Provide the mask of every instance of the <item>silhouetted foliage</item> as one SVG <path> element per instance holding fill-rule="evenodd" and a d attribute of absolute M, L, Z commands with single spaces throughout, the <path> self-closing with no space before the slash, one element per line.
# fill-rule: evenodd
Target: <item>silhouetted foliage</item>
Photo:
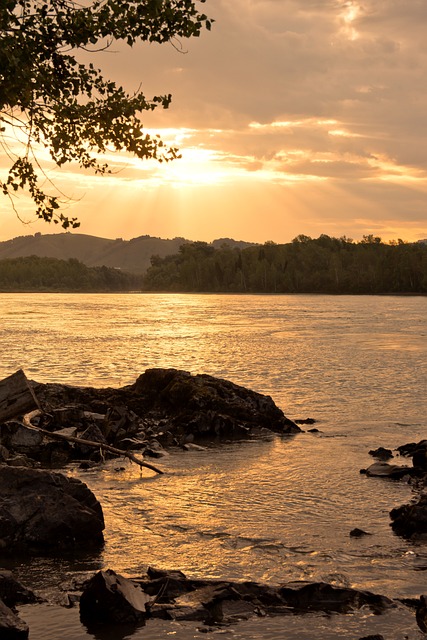
<path fill-rule="evenodd" d="M 78 226 L 78 221 L 59 212 L 60 204 L 58 197 L 50 195 L 39 181 L 41 158 L 37 151 L 37 143 L 46 148 L 51 158 L 58 167 L 71 161 L 102 174 L 109 171 L 107 163 L 100 162 L 98 155 L 110 150 L 125 150 L 140 158 L 151 158 L 167 161 L 178 157 L 177 149 L 165 147 L 159 137 L 147 134 L 138 115 L 143 111 L 151 111 L 160 106 L 167 109 L 171 100 L 170 94 L 146 98 L 140 89 L 130 95 L 119 85 L 105 77 L 93 64 L 96 52 L 109 48 L 114 42 L 121 41 L 131 47 L 137 42 L 165 43 L 177 38 L 198 37 L 203 28 L 211 29 L 211 21 L 197 7 L 203 0 L 88 0 L 81 2 L 70 0 L 1 0 L 0 5 L 0 143 L 11 166 L 6 179 L 0 182 L 0 190 L 15 207 L 14 197 L 19 190 L 27 189 L 34 203 L 36 216 L 48 222 L 60 223 L 64 228 Z M 11 130 L 16 132 L 22 144 L 21 152 L 15 150 L 17 140 L 10 140 Z M 78 53 L 82 50 L 92 55 L 92 61 L 86 64 Z"/>
<path fill-rule="evenodd" d="M 104 267 L 88 267 L 76 259 L 60 260 L 53 258 L 42 258 L 35 256 L 0 260 L 0 292 L 17 292 L 21 291 L 28 292 L 114 292 L 135 290 L 141 288 L 141 277 L 112 268 Z"/>
<path fill-rule="evenodd" d="M 317 240 L 301 234 L 290 243 L 280 244 L 268 243 L 243 249 L 224 245 L 218 249 L 200 242 L 183 245 L 179 253 L 165 258 L 154 257 L 144 280 L 145 289 L 150 290 L 194 292 L 307 293 L 358 294 L 407 293 L 427 293 L 427 244 L 395 242 L 385 244 L 375 236 L 365 236 L 361 242 L 355 243 L 346 237 L 334 238 L 322 234 Z"/>

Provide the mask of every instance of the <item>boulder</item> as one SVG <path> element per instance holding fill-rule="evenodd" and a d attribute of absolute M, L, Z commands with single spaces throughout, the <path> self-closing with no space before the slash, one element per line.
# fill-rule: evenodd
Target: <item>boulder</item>
<path fill-rule="evenodd" d="M 139 444 L 154 437 L 164 446 L 187 444 L 189 436 L 194 442 L 207 439 L 225 441 L 267 436 L 275 433 L 287 435 L 302 432 L 297 424 L 285 416 L 270 397 L 225 380 L 207 375 L 194 375 L 180 369 L 149 369 L 138 378 L 134 384 L 117 389 L 106 388 L 100 389 L 52 384 L 36 384 L 37 396 L 44 405 L 51 407 L 53 415 L 62 406 L 77 408 L 84 414 L 79 427 L 80 434 L 90 421 L 99 426 L 108 443 L 119 448 L 132 446 L 131 439 L 137 438 Z M 54 418 L 58 428 L 60 419 Z"/>
<path fill-rule="evenodd" d="M 29 636 L 29 628 L 27 624 L 20 619 L 16 613 L 11 609 L 0 599 L 0 636 L 1 640 L 26 640 Z"/>
<path fill-rule="evenodd" d="M 9 607 L 13 607 L 18 604 L 26 604 L 38 602 L 39 599 L 34 592 L 23 585 L 14 577 L 12 572 L 8 570 L 0 568 L 0 599 Z"/>
<path fill-rule="evenodd" d="M 145 409 L 156 410 L 164 413 L 182 435 L 190 432 L 203 437 L 248 437 L 251 428 L 265 427 L 274 432 L 285 434 L 297 433 L 302 430 L 284 415 L 269 396 L 263 395 L 228 381 L 203 374 L 193 375 L 187 372 L 174 369 L 149 369 L 137 379 L 136 383 L 127 389 L 144 400 Z"/>
<path fill-rule="evenodd" d="M 101 623 L 109 624 L 114 623 L 142 623 L 149 614 L 149 606 L 153 599 L 142 590 L 140 586 L 131 580 L 127 579 L 111 570 L 97 572 L 86 584 L 80 599 L 80 616 L 83 623 L 88 626 Z"/>
<path fill-rule="evenodd" d="M 391 510 L 390 515 L 392 521 L 391 525 L 394 532 L 399 535 L 406 538 L 421 537 L 427 536 L 427 495 L 422 495 L 417 502 L 407 504 Z"/>
<path fill-rule="evenodd" d="M 89 546 L 98 546 L 102 544 L 104 524 L 102 509 L 94 495 L 85 484 L 79 480 L 56 473 L 43 470 L 0 465 L 0 547 L 2 551 L 20 550 L 25 551 L 50 552 L 56 549 L 85 549 Z"/>

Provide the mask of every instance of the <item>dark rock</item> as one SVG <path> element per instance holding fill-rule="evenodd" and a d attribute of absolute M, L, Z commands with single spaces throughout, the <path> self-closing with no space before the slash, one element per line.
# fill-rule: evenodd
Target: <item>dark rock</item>
<path fill-rule="evenodd" d="M 38 602 L 39 598 L 34 593 L 34 592 L 27 588 L 15 579 L 11 571 L 4 569 L 0 569 L 0 599 L 9 607 L 13 607 L 18 604 L 26 604 Z"/>
<path fill-rule="evenodd" d="M 304 419 L 297 419 L 296 418 L 295 423 L 299 425 L 302 424 L 306 425 L 309 424 L 315 424 L 317 421 L 315 419 L 311 418 L 308 418 Z M 310 429 L 309 431 L 311 431 Z"/>
<path fill-rule="evenodd" d="M 58 549 L 70 549 L 102 544 L 104 524 L 101 506 L 93 494 L 83 482 L 73 478 L 68 478 L 59 473 L 0 465 L 0 541 L 4 551 L 16 550 L 46 552 Z"/>
<path fill-rule="evenodd" d="M 107 440 L 102 432 L 99 427 L 95 424 L 90 424 L 87 428 L 80 436 L 80 440 L 86 440 L 99 443 L 100 444 L 108 444 Z M 82 443 L 76 443 L 75 446 L 83 456 L 93 454 L 95 449 Z M 96 449 L 95 452 L 99 453 Z"/>
<path fill-rule="evenodd" d="M 142 623 L 149 614 L 149 608 L 152 598 L 144 592 L 138 584 L 121 576 L 110 570 L 98 572 L 94 577 L 89 580 L 84 589 L 80 599 L 80 615 L 82 623 L 89 625 L 100 623 Z"/>
<path fill-rule="evenodd" d="M 0 462 L 4 462 L 10 457 L 10 453 L 8 449 L 5 446 L 1 445 L 0 446 Z"/>
<path fill-rule="evenodd" d="M 393 456 L 392 450 L 383 448 L 384 447 L 380 447 L 374 450 L 370 450 L 369 453 L 372 456 L 382 460 L 387 460 L 394 457 Z"/>
<path fill-rule="evenodd" d="M 369 466 L 366 470 L 366 475 L 373 477 L 386 477 L 394 479 L 400 479 L 405 476 L 411 475 L 412 471 L 410 467 L 395 465 L 391 465 L 385 462 L 376 462 Z"/>
<path fill-rule="evenodd" d="M 237 433 L 237 437 L 241 437 L 252 426 L 264 426 L 278 433 L 296 433 L 302 431 L 296 424 L 284 416 L 283 412 L 276 406 L 270 397 L 252 391 L 226 380 L 219 379 L 208 375 L 198 375 L 194 376 L 187 372 L 174 369 L 150 369 L 140 376 L 130 389 L 145 399 L 145 407 L 163 409 L 171 416 L 175 426 L 185 427 L 181 432 L 186 433 L 190 432 L 208 436 L 220 436 L 226 433 L 230 437 Z"/>
<path fill-rule="evenodd" d="M 43 440 L 43 435 L 39 432 L 25 426 L 19 422 L 15 421 L 10 421 L 2 424 L 0 430 L 0 443 L 10 450 L 25 454 L 31 452 L 34 448 L 39 446 Z"/>
<path fill-rule="evenodd" d="M 427 633 L 427 599 L 425 595 L 420 595 L 420 600 L 417 606 L 416 613 L 416 621 L 418 626 L 423 633 Z"/>
<path fill-rule="evenodd" d="M 105 417 L 101 430 L 108 443 L 119 448 L 122 441 L 128 450 L 129 439 L 136 438 L 143 441 L 155 436 L 162 446 L 184 445 L 190 437 L 195 441 L 205 439 L 228 441 L 251 438 L 276 433 L 287 435 L 302 432 L 296 423 L 286 417 L 269 396 L 260 394 L 225 380 L 206 375 L 192 375 L 187 372 L 174 369 L 148 369 L 134 384 L 118 389 L 102 389 L 75 387 L 55 384 L 38 384 L 36 388 L 37 396 L 44 406 L 59 407 L 66 405 L 80 409 L 86 421 L 101 407 Z M 96 422 L 100 427 L 100 418 Z"/>
<path fill-rule="evenodd" d="M 24 454 L 17 454 L 10 457 L 6 460 L 6 464 L 11 467 L 17 467 L 34 468 L 36 465 L 35 461 L 30 458 Z"/>
<path fill-rule="evenodd" d="M 307 430 L 308 433 L 322 433 L 319 429 L 315 428 L 312 428 Z"/>
<path fill-rule="evenodd" d="M 350 537 L 363 537 L 367 535 L 373 535 L 363 530 L 358 528 L 354 528 L 354 529 L 350 531 Z"/>
<path fill-rule="evenodd" d="M 312 610 L 319 610 L 327 612 L 338 612 L 345 613 L 363 606 L 367 606 L 377 613 L 381 612 L 390 607 L 395 605 L 391 600 L 383 596 L 372 593 L 368 591 L 364 591 L 348 588 L 335 587 L 326 583 L 309 583 L 301 586 L 301 583 L 291 583 L 280 588 L 280 594 L 288 606 L 292 606 L 296 609 L 305 611 Z"/>
<path fill-rule="evenodd" d="M 422 495 L 417 502 L 407 504 L 391 510 L 390 515 L 392 522 L 391 526 L 394 532 L 403 537 L 408 538 L 423 536 L 427 535 L 427 495 Z"/>
<path fill-rule="evenodd" d="M 69 406 L 62 406 L 50 412 L 51 419 L 50 421 L 49 430 L 54 431 L 62 430 L 64 428 L 68 428 L 72 427 L 76 428 L 80 428 L 84 420 L 85 415 L 84 411 L 81 407 L 74 405 Z"/>
<path fill-rule="evenodd" d="M 408 443 L 397 447 L 397 450 L 401 456 L 412 456 L 413 452 L 418 449 L 427 448 L 427 440 L 421 440 L 421 441 L 417 443 L 413 442 L 414 443 Z"/>
<path fill-rule="evenodd" d="M 371 635 L 365 636 L 359 639 L 360 640 L 385 640 L 383 635 L 379 634 L 374 634 L 376 635 Z"/>
<path fill-rule="evenodd" d="M 1 640 L 23 640 L 28 638 L 29 634 L 29 630 L 28 625 L 24 622 L 0 599 L 0 636 Z"/>

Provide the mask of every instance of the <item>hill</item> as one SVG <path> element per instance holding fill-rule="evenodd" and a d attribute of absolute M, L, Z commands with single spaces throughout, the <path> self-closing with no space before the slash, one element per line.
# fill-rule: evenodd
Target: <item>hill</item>
<path fill-rule="evenodd" d="M 0 242 L 0 260 L 33 256 L 53 258 L 64 260 L 75 259 L 90 267 L 106 266 L 137 274 L 144 274 L 151 265 L 151 256 L 155 255 L 161 258 L 178 253 L 180 245 L 190 242 L 184 238 L 164 239 L 144 235 L 127 241 L 120 238 L 114 240 L 88 235 L 76 233 L 44 234 L 37 233 L 33 235 L 22 236 L 6 241 Z M 212 246 L 227 244 L 241 248 L 253 244 L 229 239 L 214 240 Z"/>

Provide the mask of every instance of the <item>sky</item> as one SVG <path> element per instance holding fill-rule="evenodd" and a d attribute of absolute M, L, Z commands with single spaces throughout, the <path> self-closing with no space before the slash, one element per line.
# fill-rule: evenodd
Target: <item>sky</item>
<path fill-rule="evenodd" d="M 209 0 L 199 8 L 215 20 L 211 32 L 204 31 L 200 38 L 158 45 L 114 46 L 107 52 L 94 54 L 94 64 L 131 92 L 141 86 L 146 96 L 173 93 L 171 108 L 142 115 L 147 130 L 180 147 L 182 158 L 167 164 L 139 160 L 120 154 L 110 154 L 107 159 L 115 173 L 100 178 L 70 165 L 58 171 L 48 167 L 48 176 L 70 199 L 63 212 L 80 220 L 78 232 L 110 238 L 128 239 L 146 234 L 166 238 L 180 237 L 208 241 L 226 237 L 255 242 L 288 242 L 301 233 L 315 238 L 322 234 L 359 240 L 370 233 L 387 241 L 400 238 L 409 242 L 427 238 L 427 4 L 426 0 Z M 4 199 L 0 201 L 0 240 L 26 234 L 61 232 L 60 227 L 32 221 L 30 204 L 24 197 L 16 201 L 20 221 Z"/>

